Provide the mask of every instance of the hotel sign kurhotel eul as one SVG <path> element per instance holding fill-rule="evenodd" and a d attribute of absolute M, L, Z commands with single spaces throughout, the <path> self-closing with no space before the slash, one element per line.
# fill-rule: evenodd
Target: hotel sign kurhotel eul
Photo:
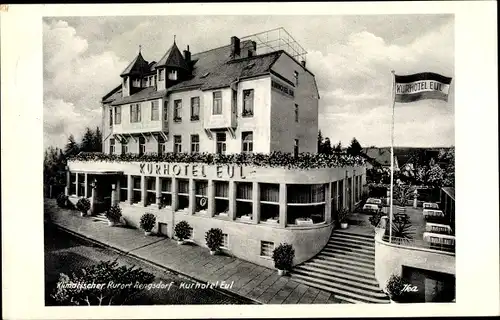
<path fill-rule="evenodd" d="M 243 166 L 233 165 L 213 165 L 209 166 L 201 163 L 182 163 L 178 164 L 164 163 L 139 163 L 139 173 L 142 175 L 167 176 L 172 177 L 215 178 L 224 179 L 230 179 L 235 178 L 242 179 L 246 178 L 243 171 Z"/>

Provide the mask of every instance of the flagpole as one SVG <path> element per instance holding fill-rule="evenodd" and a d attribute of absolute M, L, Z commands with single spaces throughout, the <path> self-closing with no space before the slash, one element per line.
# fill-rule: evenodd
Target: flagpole
<path fill-rule="evenodd" d="M 390 185 L 390 206 L 389 213 L 390 211 L 389 222 L 389 243 L 393 242 L 392 241 L 392 232 L 393 210 L 393 190 L 394 168 L 394 151 L 393 147 L 394 143 L 394 119 L 395 97 L 395 72 L 396 71 L 392 70 L 392 110 L 391 133 L 391 162 Z"/>

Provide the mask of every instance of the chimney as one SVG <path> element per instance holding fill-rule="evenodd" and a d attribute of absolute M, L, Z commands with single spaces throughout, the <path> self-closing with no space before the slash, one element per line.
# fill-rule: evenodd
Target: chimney
<path fill-rule="evenodd" d="M 303 60 L 302 59 L 301 64 L 305 69 L 306 67 L 306 62 L 307 61 Z"/>
<path fill-rule="evenodd" d="M 186 62 L 190 69 L 191 67 L 191 53 L 189 49 L 189 44 L 187 47 L 187 50 L 184 50 L 184 58 Z"/>
<path fill-rule="evenodd" d="M 240 40 L 238 37 L 234 36 L 232 36 L 231 39 L 231 57 L 233 58 L 240 55 Z"/>

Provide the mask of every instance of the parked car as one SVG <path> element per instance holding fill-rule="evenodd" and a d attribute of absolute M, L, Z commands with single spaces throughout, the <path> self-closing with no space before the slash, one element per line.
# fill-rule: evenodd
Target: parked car
<path fill-rule="evenodd" d="M 368 198 L 366 202 L 366 204 L 375 204 L 381 206 L 382 204 L 382 200 L 377 198 Z"/>
<path fill-rule="evenodd" d="M 380 208 L 378 204 L 367 203 L 363 206 L 362 210 L 363 212 L 368 213 L 378 213 L 380 210 Z"/>

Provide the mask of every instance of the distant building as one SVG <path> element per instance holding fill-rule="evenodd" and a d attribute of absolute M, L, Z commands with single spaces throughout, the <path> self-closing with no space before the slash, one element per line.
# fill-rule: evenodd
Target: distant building
<path fill-rule="evenodd" d="M 382 167 L 382 168 L 386 167 L 390 168 L 391 164 L 391 153 L 390 148 L 384 148 L 371 147 L 362 149 L 363 155 L 367 160 L 367 162 L 371 165 L 367 168 L 374 167 Z M 395 171 L 399 170 L 398 158 L 394 155 L 394 169 Z"/>

